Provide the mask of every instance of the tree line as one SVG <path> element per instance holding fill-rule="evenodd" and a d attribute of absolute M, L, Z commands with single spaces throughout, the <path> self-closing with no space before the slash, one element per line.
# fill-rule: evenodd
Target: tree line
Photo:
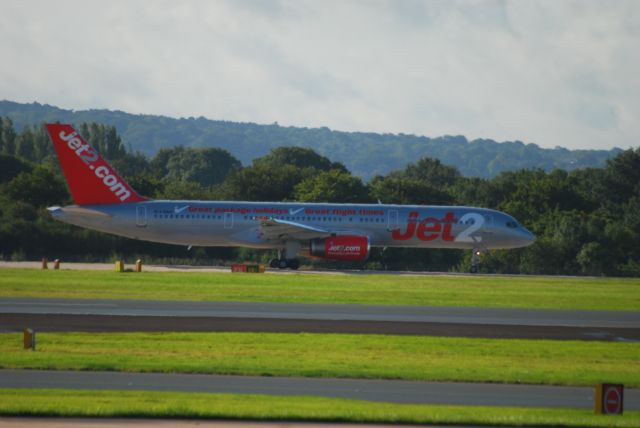
<path fill-rule="evenodd" d="M 140 194 L 157 199 L 177 199 L 376 203 L 479 206 L 501 210 L 513 215 L 537 236 L 536 244 L 522 249 L 490 252 L 482 257 L 481 271 L 503 273 L 640 276 L 640 148 L 626 150 L 609 160 L 604 168 L 587 168 L 570 171 L 560 170 L 525 169 L 503 172 L 490 179 L 464 176 L 455 168 L 426 157 L 388 174 L 375 176 L 367 182 L 354 175 L 341 163 L 303 147 L 277 147 L 246 166 L 224 149 L 178 147 L 161 149 L 152 158 L 133 152 L 122 140 L 114 127 L 95 123 L 82 123 L 78 130 Z M 0 257 L 7 259 L 55 257 L 77 260 L 109 260 L 114 257 L 142 257 L 147 260 L 204 263 L 235 260 L 265 260 L 273 256 L 269 252 L 235 248 L 200 248 L 189 251 L 182 247 L 135 241 L 78 228 L 51 219 L 45 207 L 72 203 L 44 126 L 26 126 L 18 134 L 9 118 L 1 118 L 0 126 Z M 470 265 L 470 252 L 458 250 L 393 249 L 374 249 L 366 268 L 380 269 L 465 271 Z M 362 267 L 358 264 L 319 262 L 327 266 Z"/>
<path fill-rule="evenodd" d="M 426 156 L 437 159 L 445 164 L 454 166 L 465 176 L 491 178 L 506 170 L 541 168 L 548 172 L 556 168 L 570 170 L 588 167 L 603 167 L 606 160 L 618 154 L 621 149 L 603 150 L 570 150 L 560 147 L 545 149 L 531 143 L 527 144 L 520 141 L 499 142 L 489 139 L 468 140 L 464 136 L 448 135 L 433 138 L 401 133 L 344 132 L 326 128 L 305 128 L 272 124 L 240 123 L 202 118 L 173 118 L 149 115 L 135 115 L 120 111 L 98 110 L 73 111 L 36 103 L 24 104 L 0 100 L 0 116 L 12 117 L 18 130 L 36 123 L 58 121 L 65 123 L 100 123 L 116 127 L 123 137 L 135 150 L 153 158 L 161 148 L 171 148 L 179 145 L 196 148 L 216 147 L 225 149 L 245 165 L 267 154 L 276 147 L 291 146 L 307 147 L 333 160 L 342 162 L 353 174 L 367 181 L 377 175 L 385 175 L 394 170 L 402 169 L 409 163 Z"/>

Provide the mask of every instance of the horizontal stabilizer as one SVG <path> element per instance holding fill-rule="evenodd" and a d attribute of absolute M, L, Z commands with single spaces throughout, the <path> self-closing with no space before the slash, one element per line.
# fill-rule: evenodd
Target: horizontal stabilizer
<path fill-rule="evenodd" d="M 60 207 L 57 206 L 53 207 L 48 207 L 47 209 L 53 217 L 63 215 L 80 217 L 101 218 L 107 219 L 112 217 L 111 215 L 101 211 L 86 208 L 78 206 L 74 206 Z"/>

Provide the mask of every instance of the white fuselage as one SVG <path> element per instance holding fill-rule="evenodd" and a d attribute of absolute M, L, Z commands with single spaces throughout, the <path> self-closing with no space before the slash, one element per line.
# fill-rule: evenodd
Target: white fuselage
<path fill-rule="evenodd" d="M 408 247 L 478 249 L 516 248 L 531 244 L 535 238 L 530 232 L 509 215 L 499 211 L 481 208 L 453 206 L 411 206 L 405 205 L 251 202 L 164 201 L 158 200 L 125 204 L 58 207 L 50 208 L 51 214 L 59 220 L 79 226 L 141 240 L 189 246 L 239 246 L 259 248 L 283 248 L 288 241 L 296 240 L 302 243 L 316 236 L 355 235 L 369 237 L 371 246 L 386 247 Z"/>

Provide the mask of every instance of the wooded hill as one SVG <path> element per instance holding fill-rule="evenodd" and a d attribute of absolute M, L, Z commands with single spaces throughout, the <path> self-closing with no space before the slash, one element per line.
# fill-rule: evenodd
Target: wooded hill
<path fill-rule="evenodd" d="M 151 158 L 161 149 L 179 146 L 198 148 L 222 148 L 246 165 L 279 146 L 295 146 L 311 148 L 318 153 L 342 164 L 354 175 L 367 181 L 376 175 L 383 175 L 402 168 L 422 157 L 437 159 L 446 165 L 454 166 L 463 176 L 472 177 L 491 178 L 504 171 L 523 169 L 541 169 L 545 171 L 556 169 L 572 170 L 589 167 L 603 167 L 608 159 L 620 153 L 621 149 L 603 150 L 570 150 L 559 147 L 548 149 L 518 141 L 501 143 L 488 139 L 467 140 L 464 136 L 442 136 L 433 138 L 406 134 L 385 134 L 335 131 L 325 127 L 317 128 L 284 127 L 277 124 L 265 125 L 194 118 L 172 118 L 160 116 L 130 114 L 120 111 L 98 110 L 73 111 L 36 103 L 24 104 L 0 100 L 0 117 L 9 117 L 19 133 L 25 126 L 58 121 L 76 124 L 94 122 L 115 127 L 130 152 L 139 152 Z M 562 146 L 563 141 L 557 141 L 558 146 Z"/>

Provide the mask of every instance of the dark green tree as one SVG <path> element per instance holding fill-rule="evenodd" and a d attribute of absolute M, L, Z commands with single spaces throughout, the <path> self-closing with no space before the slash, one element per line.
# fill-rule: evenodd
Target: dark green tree
<path fill-rule="evenodd" d="M 605 196 L 614 203 L 624 203 L 633 197 L 640 195 L 640 146 L 639 148 L 626 150 L 615 157 L 607 161 L 606 174 L 606 187 L 608 192 Z"/>
<path fill-rule="evenodd" d="M 30 172 L 32 169 L 31 165 L 13 156 L 8 155 L 0 154 L 0 184 L 10 181 L 18 175 L 23 172 Z"/>
<path fill-rule="evenodd" d="M 430 205 L 446 205 L 453 204 L 454 200 L 453 196 L 443 189 L 433 186 L 426 182 L 419 180 L 391 174 L 386 177 L 377 176 L 372 179 L 369 185 L 371 198 L 375 201 L 379 201 L 386 204 Z"/>
<path fill-rule="evenodd" d="M 402 176 L 422 182 L 437 188 L 442 188 L 453 185 L 461 176 L 458 170 L 454 167 L 442 164 L 440 160 L 424 157 L 414 164 L 409 164 L 401 174 Z"/>
<path fill-rule="evenodd" d="M 297 201 L 306 202 L 324 202 L 347 203 L 361 203 L 370 202 L 366 186 L 363 184 L 361 179 L 341 170 L 320 171 L 317 175 L 306 178 L 295 186 L 294 196 Z"/>
<path fill-rule="evenodd" d="M 340 163 L 331 161 L 327 158 L 317 153 L 311 148 L 295 147 L 279 147 L 274 149 L 267 155 L 253 161 L 253 165 L 258 166 L 267 166 L 276 167 L 284 165 L 291 165 L 297 168 L 302 169 L 310 168 L 319 171 L 327 171 L 333 169 L 346 172 L 346 168 Z"/>
<path fill-rule="evenodd" d="M 20 173 L 11 181 L 3 185 L 2 193 L 6 195 L 9 199 L 16 201 L 24 201 L 36 207 L 45 207 L 51 205 L 70 203 L 69 194 L 65 186 L 49 169 L 42 167 L 36 167 L 33 171 Z"/>
<path fill-rule="evenodd" d="M 8 155 L 15 155 L 16 151 L 15 141 L 17 136 L 14 127 L 12 120 L 7 117 L 3 117 L 0 121 L 2 125 L 0 129 L 0 147 L 2 151 L 1 153 Z"/>
<path fill-rule="evenodd" d="M 256 159 L 252 165 L 241 170 L 232 171 L 223 185 L 225 198 L 230 199 L 256 201 L 262 200 L 267 201 L 290 201 L 296 199 L 295 188 L 303 180 L 314 177 L 320 172 L 332 170 L 347 172 L 342 164 L 335 163 L 311 150 L 298 147 L 280 147 L 261 158 Z"/>
<path fill-rule="evenodd" d="M 36 159 L 35 139 L 30 127 L 26 127 L 20 134 L 16 139 L 16 156 L 28 160 L 32 161 L 36 161 L 39 159 Z"/>
<path fill-rule="evenodd" d="M 277 168 L 264 164 L 257 164 L 231 173 L 223 185 L 224 191 L 224 198 L 230 200 L 265 201 L 283 201 L 295 199 L 294 191 L 297 184 L 310 175 L 292 165 L 283 165 Z"/>
<path fill-rule="evenodd" d="M 241 165 L 239 161 L 228 153 L 226 150 L 214 148 L 200 149 L 185 149 L 182 147 L 177 147 L 173 149 L 169 149 L 169 153 L 165 152 L 158 156 L 159 160 L 155 164 L 167 179 L 172 180 L 180 180 L 197 182 L 205 186 L 212 186 L 223 182 L 229 173 L 240 169 Z M 159 159 L 167 159 L 166 163 L 162 166 Z"/>

